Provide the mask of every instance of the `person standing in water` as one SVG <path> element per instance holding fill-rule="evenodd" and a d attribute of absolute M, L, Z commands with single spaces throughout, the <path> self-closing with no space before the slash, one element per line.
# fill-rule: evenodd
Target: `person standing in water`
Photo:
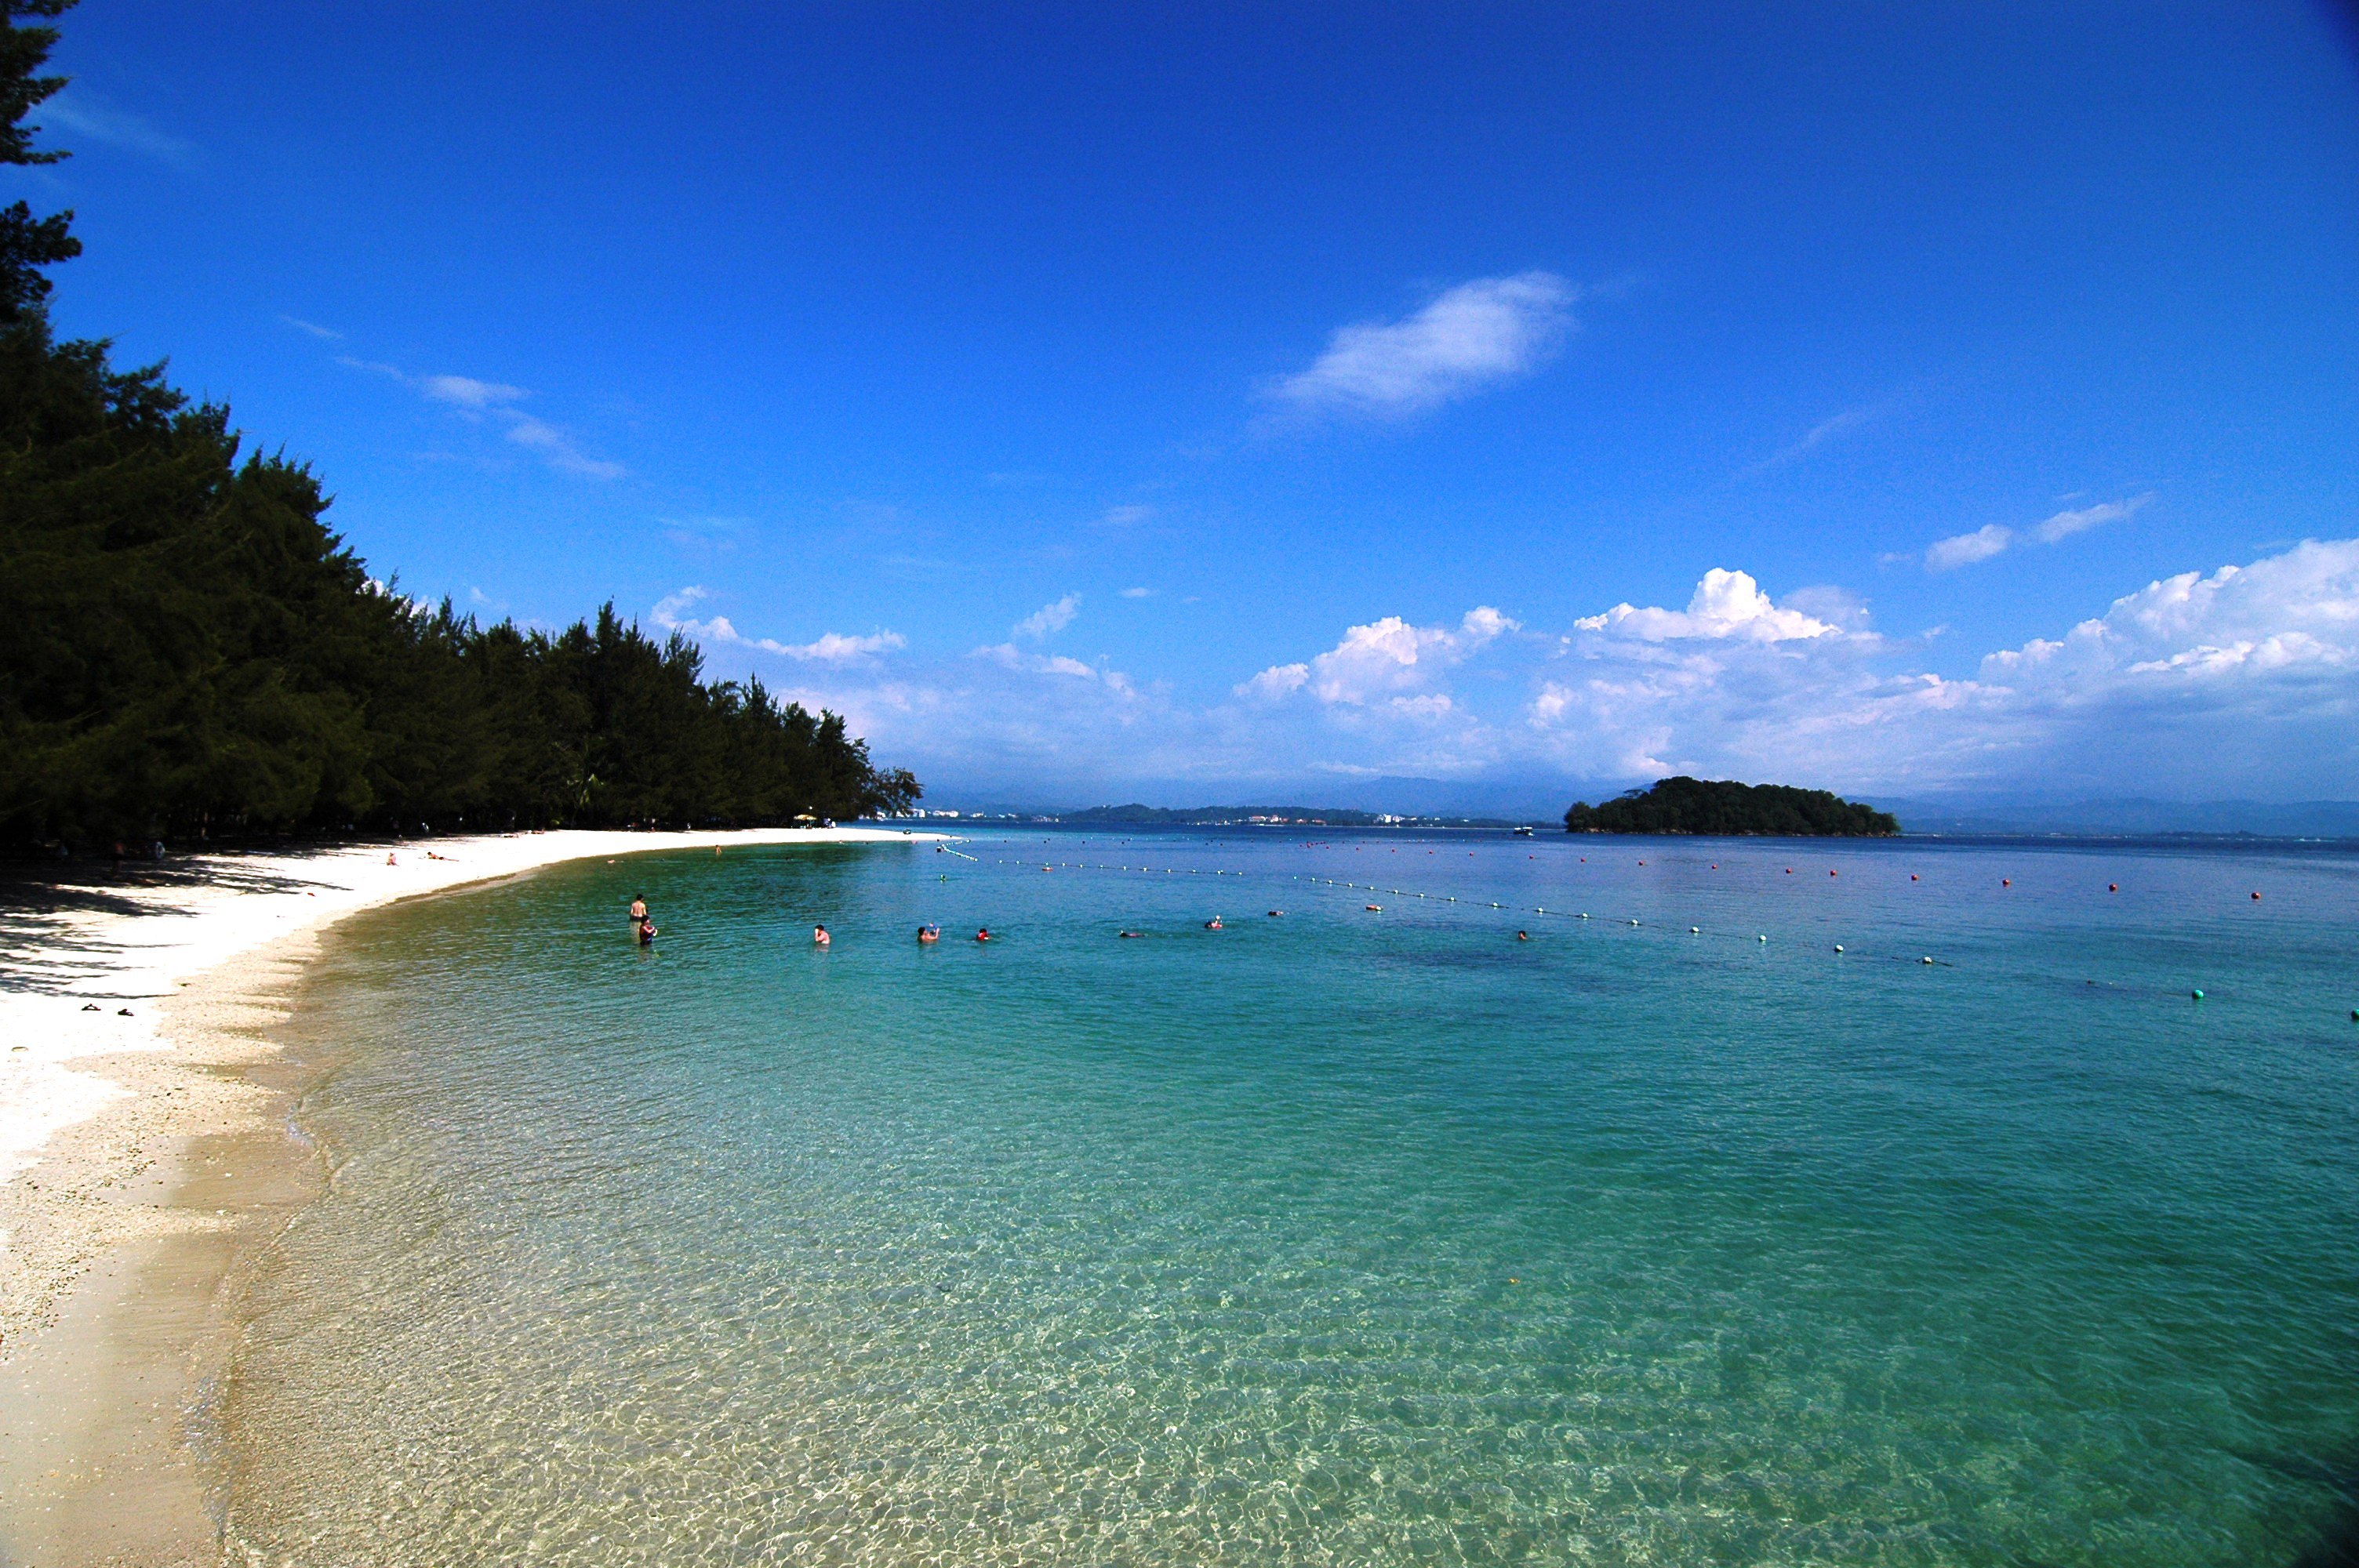
<path fill-rule="evenodd" d="M 645 924 L 648 918 L 648 909 L 643 895 L 636 895 L 631 903 L 629 910 L 629 918 L 635 926 Z"/>
<path fill-rule="evenodd" d="M 639 946 L 646 948 L 652 946 L 658 935 L 658 929 L 651 921 L 642 914 L 636 924 L 636 938 Z"/>
<path fill-rule="evenodd" d="M 939 925 L 931 923 L 919 925 L 917 931 L 917 941 L 922 945 L 937 943 L 940 938 Z"/>
<path fill-rule="evenodd" d="M 832 941 L 830 934 L 824 925 L 814 925 L 812 939 L 814 946 L 822 948 L 829 946 Z"/>

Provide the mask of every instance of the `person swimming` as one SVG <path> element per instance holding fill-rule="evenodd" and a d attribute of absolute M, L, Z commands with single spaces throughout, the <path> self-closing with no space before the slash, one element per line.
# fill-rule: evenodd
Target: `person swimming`
<path fill-rule="evenodd" d="M 1527 931 L 1519 929 L 1516 935 L 1517 941 L 1528 941 L 1530 938 Z"/>
<path fill-rule="evenodd" d="M 930 923 L 920 925 L 917 930 L 916 938 L 919 944 L 930 944 L 938 942 L 940 938 L 939 925 Z"/>
<path fill-rule="evenodd" d="M 991 933 L 987 927 L 979 927 L 973 939 L 978 943 L 986 943 L 993 939 Z"/>
<path fill-rule="evenodd" d="M 1125 939 L 1136 938 L 1142 938 L 1145 934 L 1139 931 L 1125 929 L 1118 932 L 1118 936 Z"/>
<path fill-rule="evenodd" d="M 831 945 L 832 938 L 826 927 L 822 925 L 814 925 L 812 940 L 815 946 L 825 947 Z"/>
<path fill-rule="evenodd" d="M 1204 923 L 1204 929 L 1216 931 L 1225 929 L 1220 917 L 1216 916 Z"/>

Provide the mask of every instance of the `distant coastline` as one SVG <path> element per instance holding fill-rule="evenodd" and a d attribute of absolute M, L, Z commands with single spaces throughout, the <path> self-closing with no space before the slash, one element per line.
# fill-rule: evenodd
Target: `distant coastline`
<path fill-rule="evenodd" d="M 1165 808 L 1136 804 L 1051 810 L 915 810 L 908 819 L 1000 823 L 1051 824 L 1082 827 L 1244 827 L 1512 828 L 1542 826 L 1546 818 L 1377 812 L 1353 808 L 1293 806 L 1213 806 L 1191 808 Z"/>
<path fill-rule="evenodd" d="M 2058 842 L 2061 839 L 2155 842 L 2349 842 L 2359 838 L 2359 803 L 2342 798 L 2278 803 L 2227 798 L 2189 803 L 2136 797 L 1919 797 L 1867 793 L 1854 799 L 1894 817 L 1906 837 Z M 1094 827 L 1459 827 L 1464 830 L 1506 830 L 1509 827 L 1560 827 L 1562 808 L 1516 798 L 1545 788 L 1465 787 L 1458 800 L 1437 783 L 1408 778 L 1396 790 L 1373 790 L 1351 804 L 1219 804 L 1214 806 L 1148 806 L 1145 804 L 1045 804 L 1016 795 L 949 794 L 945 808 L 912 811 L 896 823 L 960 823 Z M 1624 785 L 1589 785 L 1585 800 L 1607 797 Z M 1566 795 L 1583 793 L 1566 784 Z"/>

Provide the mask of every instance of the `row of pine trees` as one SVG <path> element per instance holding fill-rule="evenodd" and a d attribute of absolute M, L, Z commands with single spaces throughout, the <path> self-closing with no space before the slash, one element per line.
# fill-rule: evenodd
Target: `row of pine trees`
<path fill-rule="evenodd" d="M 285 832 L 657 823 L 750 825 L 899 813 L 920 794 L 910 773 L 877 769 L 838 716 L 777 701 L 760 684 L 705 681 L 699 650 L 676 633 L 659 642 L 606 608 L 556 633 L 479 622 L 409 600 L 377 581 L 323 519 L 330 500 L 308 466 L 277 454 L 245 452 L 223 406 L 194 403 L 167 384 L 162 366 L 116 370 L 104 342 L 57 341 L 48 317 L 49 267 L 80 254 L 69 211 L 37 219 L 24 201 L 0 211 L 0 847 Z M 64 81 L 40 75 L 68 0 L 0 0 L 0 164 L 54 162 L 26 117 Z"/>

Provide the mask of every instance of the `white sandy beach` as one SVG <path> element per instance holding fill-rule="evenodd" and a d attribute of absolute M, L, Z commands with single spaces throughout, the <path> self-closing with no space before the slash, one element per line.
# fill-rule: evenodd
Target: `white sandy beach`
<path fill-rule="evenodd" d="M 49 908 L 11 912 L 0 957 L 0 1357 L 10 1355 L 25 1329 L 26 1290 L 45 1297 L 61 1281 L 20 1280 L 10 1245 L 18 1194 L 60 1131 L 95 1119 L 127 1114 L 141 1098 L 135 1074 L 92 1068 L 97 1059 L 175 1050 L 162 1002 L 197 976 L 248 954 L 279 947 L 362 908 L 573 860 L 671 849 L 932 838 L 892 829 L 836 827 L 698 833 L 568 831 L 456 838 L 280 853 L 176 856 L 158 868 L 135 861 L 116 882 L 83 887 Z M 151 1131 L 169 1137 L 168 1117 Z"/>

